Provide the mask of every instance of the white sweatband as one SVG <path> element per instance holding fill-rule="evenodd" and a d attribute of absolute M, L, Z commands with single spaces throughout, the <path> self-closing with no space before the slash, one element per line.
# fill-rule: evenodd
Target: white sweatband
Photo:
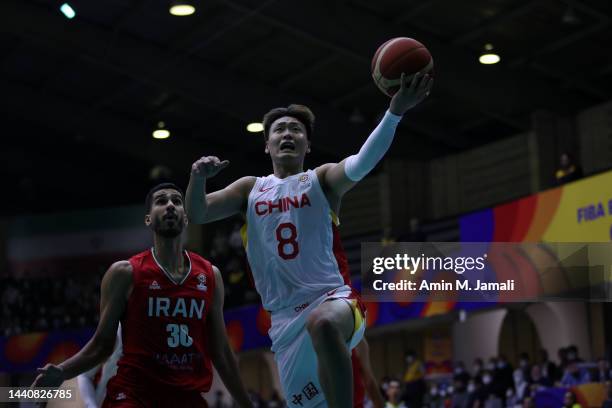
<path fill-rule="evenodd" d="M 389 148 L 391 144 L 398 124 L 402 117 L 394 114 L 387 110 L 381 121 L 368 137 L 358 153 L 347 158 L 344 165 L 345 173 L 348 178 L 353 181 L 359 181 L 369 173 L 377 164 L 382 158 Z"/>

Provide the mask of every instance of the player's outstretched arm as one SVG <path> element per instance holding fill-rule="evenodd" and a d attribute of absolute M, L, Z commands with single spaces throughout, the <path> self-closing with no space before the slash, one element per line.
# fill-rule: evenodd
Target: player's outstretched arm
<path fill-rule="evenodd" d="M 372 170 L 383 157 L 391 145 L 398 124 L 405 113 L 423 100 L 429 93 L 433 84 L 431 77 L 427 74 L 416 73 L 409 83 L 406 75 L 402 74 L 400 88 L 391 100 L 389 108 L 381 121 L 368 138 L 358 153 L 349 157 L 337 164 L 327 164 L 317 169 L 317 174 L 327 192 L 333 194 L 337 197 L 341 197 Z"/>
<path fill-rule="evenodd" d="M 230 347 L 227 337 L 223 314 L 224 290 L 223 282 L 220 271 L 217 267 L 213 266 L 213 270 L 215 275 L 215 289 L 214 293 L 213 306 L 208 317 L 207 325 L 211 357 L 212 361 L 224 384 L 240 408 L 253 407 L 245 387 L 241 380 L 237 363 L 233 352 Z"/>
<path fill-rule="evenodd" d="M 240 212 L 245 208 L 249 193 L 253 186 L 255 181 L 255 177 L 244 177 L 238 180 L 221 190 L 208 194 L 206 192 L 206 183 L 207 179 L 213 177 L 230 164 L 227 160 L 222 161 L 213 156 L 204 156 L 193 163 L 189 182 L 186 194 L 186 210 L 189 221 L 196 224 L 202 224 L 229 217 Z"/>
<path fill-rule="evenodd" d="M 370 362 L 369 346 L 365 337 L 356 346 L 355 350 L 361 366 L 361 373 L 366 392 L 373 404 L 374 408 L 384 408 L 385 404 L 372 370 Z"/>
<path fill-rule="evenodd" d="M 92 338 L 77 354 L 58 365 L 47 364 L 44 368 L 38 369 L 39 373 L 32 386 L 45 387 L 58 387 L 66 380 L 74 377 L 100 364 L 110 356 L 114 349 L 118 324 L 124 311 L 132 284 L 132 268 L 128 261 L 121 261 L 112 265 L 104 276 L 101 286 L 100 313 L 100 319 L 96 330 Z"/>

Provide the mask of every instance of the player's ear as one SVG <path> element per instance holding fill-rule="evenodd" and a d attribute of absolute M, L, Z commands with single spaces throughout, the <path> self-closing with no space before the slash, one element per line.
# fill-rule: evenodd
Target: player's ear
<path fill-rule="evenodd" d="M 265 142 L 265 148 L 264 150 L 266 154 L 267 154 L 271 153 L 269 151 L 268 143 L 268 139 L 266 139 Z"/>
<path fill-rule="evenodd" d="M 308 141 L 306 153 L 310 153 L 311 151 L 311 142 L 309 139 Z"/>
<path fill-rule="evenodd" d="M 145 218 L 144 221 L 146 226 L 150 226 L 151 222 L 151 217 L 148 213 L 146 216 L 145 214 Z"/>

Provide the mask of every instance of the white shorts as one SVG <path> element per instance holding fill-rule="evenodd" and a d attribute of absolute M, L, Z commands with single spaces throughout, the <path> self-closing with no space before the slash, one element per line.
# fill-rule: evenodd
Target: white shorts
<path fill-rule="evenodd" d="M 363 337 L 365 329 L 365 317 L 356 296 L 349 286 L 345 285 L 323 295 L 311 302 L 291 308 L 288 308 L 272 313 L 271 318 L 272 324 L 269 333 L 272 343 L 272 350 L 275 354 L 275 360 L 279 370 L 280 380 L 288 407 L 310 408 L 315 407 L 328 407 L 318 377 L 318 368 L 317 357 L 308 332 L 306 328 L 307 317 L 315 308 L 326 300 L 339 298 L 345 300 L 352 309 L 355 320 L 355 326 L 353 335 L 347 345 L 349 350 L 355 347 Z"/>

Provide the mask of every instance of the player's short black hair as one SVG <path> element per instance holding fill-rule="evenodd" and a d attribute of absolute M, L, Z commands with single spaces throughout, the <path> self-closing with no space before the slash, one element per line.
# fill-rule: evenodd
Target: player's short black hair
<path fill-rule="evenodd" d="M 170 182 L 165 182 L 157 185 L 151 188 L 148 193 L 145 200 L 145 208 L 146 214 L 150 213 L 154 193 L 160 190 L 167 189 L 173 189 L 177 191 L 184 197 L 184 193 L 182 189 L 175 184 Z"/>
<path fill-rule="evenodd" d="M 305 126 L 308 140 L 310 140 L 314 129 L 315 117 L 311 110 L 306 105 L 292 104 L 287 107 L 281 107 L 275 108 L 266 113 L 263 118 L 264 134 L 264 139 L 268 140 L 269 131 L 272 123 L 278 119 L 285 116 L 289 116 L 297 119 Z"/>

